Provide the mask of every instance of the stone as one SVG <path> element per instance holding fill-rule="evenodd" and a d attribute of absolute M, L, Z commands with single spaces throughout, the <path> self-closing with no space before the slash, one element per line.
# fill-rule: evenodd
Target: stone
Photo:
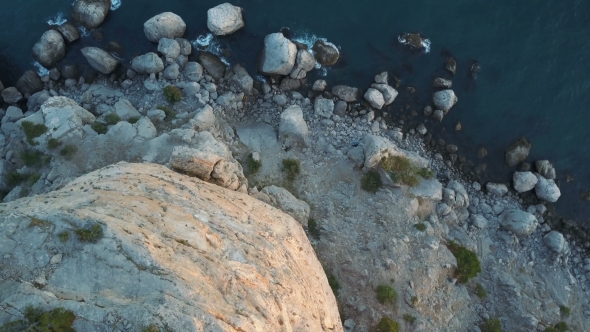
<path fill-rule="evenodd" d="M 110 9 L 111 5 L 111 0 L 78 0 L 74 3 L 72 11 L 72 15 L 74 19 L 88 28 L 92 29 L 100 25 L 104 20 Z"/>
<path fill-rule="evenodd" d="M 150 110 L 147 112 L 147 116 L 153 121 L 162 121 L 165 119 L 166 115 L 164 111 L 159 109 L 152 109 L 154 110 Z"/>
<path fill-rule="evenodd" d="M 32 96 L 28 98 L 27 103 L 27 109 L 30 111 L 37 112 L 35 111 L 39 110 L 40 106 L 51 97 L 48 91 L 44 90 L 43 91 L 37 92 L 32 95 Z"/>
<path fill-rule="evenodd" d="M 443 122 L 442 121 L 444 117 L 444 111 L 439 109 L 436 109 L 433 114 L 433 118 L 439 121 L 439 122 Z"/>
<path fill-rule="evenodd" d="M 150 52 L 143 55 L 135 57 L 132 61 L 132 69 L 139 74 L 147 74 L 158 73 L 164 70 L 164 63 L 156 53 Z"/>
<path fill-rule="evenodd" d="M 33 46 L 33 50 L 32 55 L 35 60 L 40 63 L 43 67 L 47 68 L 51 68 L 59 61 L 65 56 L 65 43 L 63 38 L 61 34 L 55 30 L 49 30 L 44 33 L 39 41 Z"/>
<path fill-rule="evenodd" d="M 148 117 L 141 117 L 133 126 L 135 127 L 137 134 L 134 140 L 143 141 L 154 139 L 157 135 L 157 130 L 153 124 Z"/>
<path fill-rule="evenodd" d="M 438 91 L 433 94 L 433 102 L 437 109 L 439 109 L 446 113 L 457 103 L 458 99 L 455 94 L 453 90 L 448 89 L 446 90 Z"/>
<path fill-rule="evenodd" d="M 507 185 L 498 183 L 488 182 L 486 186 L 487 191 L 492 194 L 497 196 L 501 196 L 505 195 L 508 191 Z"/>
<path fill-rule="evenodd" d="M 14 122 L 24 117 L 24 115 L 21 109 L 17 107 L 13 106 L 9 106 L 6 111 L 6 113 L 2 119 L 1 123 L 10 122 Z"/>
<path fill-rule="evenodd" d="M 148 40 L 157 44 L 161 38 L 172 38 L 182 37 L 184 34 L 187 26 L 180 16 L 170 12 L 165 12 L 151 18 L 144 23 L 144 32 Z"/>
<path fill-rule="evenodd" d="M 239 87 L 241 91 L 248 95 L 252 93 L 253 85 L 254 81 L 245 68 L 238 64 L 232 68 L 233 75 L 231 79 L 233 83 Z"/>
<path fill-rule="evenodd" d="M 164 78 L 171 80 L 177 80 L 180 73 L 179 71 L 180 67 L 177 63 L 173 63 L 164 69 L 163 74 Z"/>
<path fill-rule="evenodd" d="M 524 211 L 518 210 L 508 210 L 503 212 L 500 216 L 500 224 L 502 228 L 511 232 L 515 235 L 519 237 L 524 237 L 532 234 L 538 225 L 538 222 L 536 218 L 533 214 Z"/>
<path fill-rule="evenodd" d="M 213 108 L 209 105 L 205 105 L 204 107 L 198 110 L 192 120 L 189 121 L 191 128 L 197 131 L 202 131 L 207 130 L 211 131 L 215 125 L 215 116 L 213 112 Z"/>
<path fill-rule="evenodd" d="M 286 105 L 287 101 L 287 97 L 283 94 L 276 94 L 278 95 L 274 95 L 272 99 L 277 105 L 282 106 Z"/>
<path fill-rule="evenodd" d="M 370 104 L 372 108 L 378 109 L 382 108 L 385 102 L 383 96 L 383 94 L 378 90 L 373 88 L 369 88 L 364 95 L 365 100 Z"/>
<path fill-rule="evenodd" d="M 438 77 L 433 80 L 433 87 L 437 88 L 441 88 L 450 89 L 452 86 L 452 81 L 450 80 Z"/>
<path fill-rule="evenodd" d="M 18 102 L 23 98 L 21 93 L 14 87 L 10 87 L 1 91 L 1 95 L 4 101 L 8 104 L 14 104 Z"/>
<path fill-rule="evenodd" d="M 47 133 L 48 137 L 60 140 L 68 136 L 81 137 L 83 132 L 82 127 L 95 121 L 95 116 L 77 104 L 74 100 L 62 96 L 58 97 L 51 97 L 42 105 L 40 110 L 43 120 L 43 124 L 48 128 Z M 28 121 L 37 115 L 32 115 L 19 121 Z"/>
<path fill-rule="evenodd" d="M 141 115 L 134 107 L 130 102 L 129 100 L 121 98 L 123 99 L 121 99 L 115 103 L 114 108 L 114 113 L 118 115 L 121 119 L 126 121 L 132 118 L 137 118 L 141 117 Z"/>
<path fill-rule="evenodd" d="M 304 227 L 308 227 L 308 222 L 310 210 L 309 205 L 305 202 L 294 197 L 290 192 L 283 188 L 272 185 L 273 186 L 265 187 L 260 192 L 269 196 L 270 200 L 268 203 L 280 209 L 284 212 L 288 214 L 301 223 Z"/>
<path fill-rule="evenodd" d="M 207 11 L 207 27 L 216 36 L 231 34 L 245 26 L 242 16 L 242 8 L 233 5 L 229 3 L 224 3 L 212 8 Z"/>
<path fill-rule="evenodd" d="M 90 66 L 96 70 L 104 74 L 109 74 L 115 70 L 119 63 L 119 61 L 112 56 L 107 52 L 99 48 L 95 47 L 84 47 L 81 51 L 84 56 L 87 60 Z"/>
<path fill-rule="evenodd" d="M 418 185 L 410 188 L 410 193 L 417 197 L 434 201 L 440 201 L 442 198 L 442 185 L 435 177 L 428 179 L 421 179 Z"/>
<path fill-rule="evenodd" d="M 457 63 L 455 59 L 451 57 L 449 57 L 445 66 L 445 69 L 454 75 L 456 73 Z"/>
<path fill-rule="evenodd" d="M 449 189 L 453 191 L 455 195 L 455 205 L 461 207 L 468 207 L 470 203 L 469 196 L 464 186 L 460 182 L 455 180 L 451 180 L 447 185 L 447 189 Z"/>
<path fill-rule="evenodd" d="M 332 88 L 332 94 L 342 100 L 346 102 L 354 102 L 358 101 L 359 97 L 359 90 L 356 88 L 343 85 L 337 85 Z"/>
<path fill-rule="evenodd" d="M 375 83 L 379 84 L 383 84 L 387 85 L 388 83 L 388 73 L 389 72 L 385 71 L 379 74 L 375 75 L 374 79 Z"/>
<path fill-rule="evenodd" d="M 546 246 L 555 253 L 559 255 L 569 252 L 569 247 L 567 242 L 564 237 L 560 232 L 553 230 L 547 234 L 543 237 L 543 241 Z"/>
<path fill-rule="evenodd" d="M 291 41 L 284 37 L 282 33 L 273 33 L 265 36 L 263 50 L 260 58 L 259 71 L 266 75 L 289 75 L 294 66 L 297 53 L 297 48 Z"/>
<path fill-rule="evenodd" d="M 370 134 L 366 134 L 362 139 L 360 143 L 364 150 L 365 156 L 365 161 L 363 167 L 363 171 L 368 171 L 371 169 L 376 169 L 381 161 L 382 157 L 393 156 L 402 156 L 408 158 L 413 165 L 420 168 L 428 167 L 430 163 L 427 159 L 421 157 L 417 154 L 412 152 L 403 150 L 386 138 L 379 136 Z"/>
<path fill-rule="evenodd" d="M 320 96 L 315 99 L 314 104 L 314 110 L 315 114 L 321 116 L 325 118 L 329 118 L 333 115 L 334 107 L 335 107 L 334 102 L 332 99 L 327 99 Z"/>
<path fill-rule="evenodd" d="M 209 73 L 214 79 L 218 80 L 224 77 L 227 68 L 225 63 L 217 56 L 211 53 L 207 52 L 199 52 L 199 63 L 203 66 L 207 73 Z"/>
<path fill-rule="evenodd" d="M 308 143 L 308 127 L 303 117 L 303 113 L 302 108 L 296 105 L 292 105 L 281 113 L 279 128 L 279 141 L 286 146 L 295 147 L 306 147 Z"/>
<path fill-rule="evenodd" d="M 290 74 L 290 77 L 294 79 L 301 79 L 305 78 L 308 72 L 315 68 L 316 61 L 313 55 L 309 51 L 305 50 L 298 50 L 297 53 L 295 65 Z"/>
<path fill-rule="evenodd" d="M 480 229 L 486 228 L 488 224 L 488 220 L 483 216 L 476 214 L 472 214 L 470 217 L 471 223 L 476 227 Z"/>
<path fill-rule="evenodd" d="M 18 79 L 15 86 L 21 94 L 26 95 L 31 95 L 44 89 L 44 85 L 39 76 L 36 72 L 32 70 L 28 70 Z"/>
<path fill-rule="evenodd" d="M 342 117 L 346 116 L 346 113 L 348 108 L 348 104 L 345 102 L 341 100 L 337 100 L 335 103 L 334 112 L 334 114 L 340 116 L 338 117 Z"/>
<path fill-rule="evenodd" d="M 169 58 L 174 59 L 178 57 L 180 53 L 180 46 L 178 42 L 174 39 L 168 38 L 161 38 L 158 43 L 158 52 Z"/>
<path fill-rule="evenodd" d="M 517 165 L 522 162 L 526 159 L 530 151 L 531 145 L 525 138 L 521 138 L 510 146 L 506 151 L 505 156 L 505 160 L 508 167 L 512 167 Z"/>
<path fill-rule="evenodd" d="M 280 86 L 279 84 L 279 89 L 286 92 L 299 89 L 301 85 L 301 81 L 297 79 L 293 79 L 289 77 L 286 77 L 281 80 Z"/>
<path fill-rule="evenodd" d="M 200 83 L 192 82 L 186 82 L 186 83 L 179 85 L 178 86 L 183 89 L 182 90 L 183 94 L 188 97 L 193 97 L 200 92 L 201 88 L 199 84 Z"/>
<path fill-rule="evenodd" d="M 333 44 L 325 41 L 319 38 L 314 44 L 312 48 L 315 54 L 315 57 L 318 63 L 319 63 L 323 66 L 329 66 L 333 65 L 338 61 L 339 57 L 339 52 L 337 47 Z"/>
<path fill-rule="evenodd" d="M 534 188 L 538 181 L 537 177 L 531 172 L 514 172 L 513 177 L 513 186 L 516 191 L 520 193 L 528 191 Z"/>
<path fill-rule="evenodd" d="M 180 49 L 180 54 L 183 55 L 187 56 L 191 54 L 192 52 L 192 47 L 191 42 L 183 38 L 175 38 L 175 39 L 179 45 Z"/>
<path fill-rule="evenodd" d="M 324 80 L 316 80 L 313 85 L 311 89 L 315 92 L 322 92 L 325 90 L 327 86 L 327 82 Z"/>
<path fill-rule="evenodd" d="M 80 36 L 78 30 L 75 26 L 68 22 L 63 23 L 63 24 L 58 26 L 57 29 L 62 35 L 65 41 L 69 43 L 71 43 L 75 41 L 80 38 Z"/>
<path fill-rule="evenodd" d="M 555 180 L 556 178 L 556 173 L 555 169 L 551 163 L 547 160 L 539 160 L 535 161 L 535 166 L 538 173 L 542 176 L 547 179 Z"/>
<path fill-rule="evenodd" d="M 383 96 L 384 101 L 384 105 L 390 105 L 395 99 L 398 96 L 398 92 L 392 87 L 386 84 L 372 84 L 371 87 L 377 89 Z"/>
<path fill-rule="evenodd" d="M 535 193 L 538 198 L 549 202 L 553 203 L 557 201 L 561 195 L 560 189 L 556 184 L 554 180 L 550 179 L 546 179 L 540 175 L 536 175 L 538 181 L 535 187 Z"/>

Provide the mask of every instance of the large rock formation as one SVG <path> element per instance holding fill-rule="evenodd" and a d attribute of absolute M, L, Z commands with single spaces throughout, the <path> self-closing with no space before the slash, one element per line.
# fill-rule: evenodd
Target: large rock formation
<path fill-rule="evenodd" d="M 59 307 L 73 311 L 76 317 L 72 327 L 78 331 L 119 330 L 139 331 L 151 324 L 163 329 L 178 331 L 343 331 L 335 299 L 323 270 L 300 224 L 290 216 L 251 197 L 175 173 L 160 165 L 119 163 L 96 171 L 75 180 L 59 191 L 23 199 L 0 206 L 0 306 L 11 309 L 0 311 L 0 325 L 23 318 L 24 308 L 29 305 L 38 306 L 47 311 Z"/>
<path fill-rule="evenodd" d="M 94 28 L 101 24 L 104 20 L 110 9 L 111 5 L 111 0 L 77 0 L 73 6 L 72 14 L 73 18 L 84 25 L 89 28 Z"/>
<path fill-rule="evenodd" d="M 61 34 L 55 30 L 47 30 L 42 36 L 38 42 L 34 45 L 33 50 L 33 58 L 40 63 L 43 67 L 47 68 L 51 68 L 59 61 L 65 56 L 65 43 L 63 38 Z"/>
<path fill-rule="evenodd" d="M 87 60 L 91 67 L 95 69 L 104 74 L 108 74 L 115 70 L 115 69 L 120 62 L 112 56 L 107 52 L 99 48 L 95 47 L 84 47 L 81 51 Z"/>
<path fill-rule="evenodd" d="M 245 26 L 242 16 L 242 8 L 233 5 L 229 3 L 224 3 L 212 8 L 207 11 L 207 25 L 210 31 L 215 35 L 228 35 L 240 29 Z"/>
<path fill-rule="evenodd" d="M 284 37 L 282 33 L 274 33 L 266 36 L 264 40 L 264 48 L 261 55 L 259 68 L 262 73 L 268 75 L 289 75 L 295 64 L 297 49 L 294 43 Z"/>
<path fill-rule="evenodd" d="M 174 38 L 181 37 L 184 35 L 186 28 L 186 24 L 179 15 L 169 12 L 165 12 L 153 17 L 144 23 L 144 32 L 148 40 L 149 40 L 157 44 L 161 38 Z"/>

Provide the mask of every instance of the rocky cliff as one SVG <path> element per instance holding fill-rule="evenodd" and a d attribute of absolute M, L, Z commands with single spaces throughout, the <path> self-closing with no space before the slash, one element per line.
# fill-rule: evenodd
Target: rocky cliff
<path fill-rule="evenodd" d="M 0 325 L 22 318 L 26 306 L 32 305 L 47 311 L 61 306 L 77 315 L 73 326 L 77 331 L 108 330 L 138 331 L 151 324 L 170 331 L 342 331 L 336 302 L 323 270 L 300 224 L 291 217 L 249 196 L 173 172 L 161 165 L 119 163 L 90 173 L 71 182 L 61 190 L 0 205 Z"/>

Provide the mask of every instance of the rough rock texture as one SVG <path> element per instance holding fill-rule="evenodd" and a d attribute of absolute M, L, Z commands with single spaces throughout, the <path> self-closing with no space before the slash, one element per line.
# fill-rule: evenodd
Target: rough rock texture
<path fill-rule="evenodd" d="M 536 217 L 532 214 L 524 211 L 518 210 L 509 210 L 504 212 L 500 216 L 502 229 L 503 228 L 506 230 L 510 231 L 517 236 L 524 237 L 529 235 L 534 232 L 538 224 Z"/>
<path fill-rule="evenodd" d="M 280 142 L 288 146 L 306 146 L 308 137 L 308 128 L 303 116 L 302 110 L 298 105 L 293 105 L 281 113 L 281 118 L 279 128 L 279 138 Z"/>
<path fill-rule="evenodd" d="M 386 84 L 371 84 L 372 88 L 379 90 L 383 96 L 385 106 L 386 105 L 388 105 L 392 103 L 398 95 L 398 92 L 392 87 Z"/>
<path fill-rule="evenodd" d="M 294 66 L 296 58 L 297 50 L 296 46 L 291 41 L 284 37 L 282 33 L 274 33 L 266 36 L 264 40 L 264 47 L 261 55 L 259 68 L 261 72 L 267 75 L 289 75 Z"/>
<path fill-rule="evenodd" d="M 439 109 L 447 113 L 453 105 L 457 103 L 458 99 L 455 94 L 453 90 L 448 89 L 446 90 L 438 91 L 433 94 L 433 102 L 437 109 Z"/>
<path fill-rule="evenodd" d="M 224 3 L 212 8 L 207 11 L 207 25 L 210 31 L 215 35 L 227 35 L 235 32 L 245 26 L 245 24 L 242 18 L 242 8 L 233 5 L 229 3 Z"/>
<path fill-rule="evenodd" d="M 22 94 L 14 87 L 10 87 L 3 90 L 2 89 L 1 95 L 4 101 L 9 104 L 13 104 L 18 102 L 23 99 L 22 98 Z"/>
<path fill-rule="evenodd" d="M 332 93 L 337 97 L 346 102 L 354 102 L 358 101 L 359 96 L 359 92 L 357 88 L 343 85 L 337 85 L 332 88 Z"/>
<path fill-rule="evenodd" d="M 73 18 L 84 25 L 89 28 L 94 28 L 101 24 L 104 20 L 110 9 L 111 5 L 111 0 L 77 0 L 73 6 L 72 14 Z"/>
<path fill-rule="evenodd" d="M 152 52 L 150 52 L 143 55 L 135 57 L 132 61 L 132 69 L 140 74 L 145 74 L 158 73 L 164 69 L 164 65 L 163 61 L 159 58 L 157 54 Z"/>
<path fill-rule="evenodd" d="M 505 195 L 508 191 L 508 189 L 506 185 L 505 184 L 488 182 L 486 185 L 486 189 L 492 194 L 497 196 L 501 196 Z"/>
<path fill-rule="evenodd" d="M 65 42 L 61 34 L 55 30 L 48 30 L 42 35 L 40 39 L 33 47 L 33 58 L 38 62 L 45 68 L 51 68 L 59 61 L 65 56 Z"/>
<path fill-rule="evenodd" d="M 19 78 L 16 84 L 16 87 L 20 93 L 25 94 L 29 94 L 31 95 L 44 89 L 44 85 L 39 76 L 36 72 L 32 70 L 28 70 Z"/>
<path fill-rule="evenodd" d="M 334 108 L 334 101 L 331 99 L 327 99 L 320 96 L 315 99 L 314 104 L 314 112 L 318 115 L 326 118 L 330 118 L 333 114 Z"/>
<path fill-rule="evenodd" d="M 178 42 L 174 39 L 167 38 L 163 38 L 159 40 L 158 47 L 158 52 L 159 52 L 168 58 L 175 59 L 177 58 L 180 53 L 180 46 Z"/>
<path fill-rule="evenodd" d="M 337 48 L 332 44 L 320 39 L 315 42 L 313 46 L 313 50 L 315 54 L 315 57 L 318 63 L 319 63 L 323 66 L 329 66 L 333 65 L 338 61 L 339 57 L 339 52 Z"/>
<path fill-rule="evenodd" d="M 377 109 L 381 109 L 385 103 L 384 97 L 382 93 L 378 90 L 373 88 L 369 88 L 364 95 L 365 100 L 374 108 Z"/>
<path fill-rule="evenodd" d="M 197 82 L 202 78 L 203 74 L 203 67 L 197 62 L 188 62 L 185 66 L 182 72 L 185 77 L 189 80 L 195 82 Z"/>
<path fill-rule="evenodd" d="M 528 172 L 515 172 L 513 175 L 513 185 L 515 190 L 520 193 L 528 191 L 534 188 L 538 181 L 536 176 L 532 172 L 526 171 Z"/>
<path fill-rule="evenodd" d="M 556 231 L 552 231 L 543 237 L 543 241 L 547 247 L 557 254 L 561 254 L 565 253 L 570 250 L 567 242 L 562 234 Z"/>
<path fill-rule="evenodd" d="M 165 12 L 151 18 L 144 23 L 144 32 L 148 40 L 149 40 L 157 44 L 161 38 L 172 38 L 182 37 L 184 34 L 187 26 L 180 16 L 170 12 Z"/>
<path fill-rule="evenodd" d="M 535 162 L 535 166 L 537 170 L 538 173 L 545 178 L 555 180 L 556 176 L 556 172 L 554 167 L 553 166 L 549 161 L 550 160 L 538 160 L 536 161 Z"/>
<path fill-rule="evenodd" d="M 546 179 L 540 175 L 536 175 L 538 180 L 535 186 L 535 193 L 538 198 L 552 203 L 557 201 L 561 195 L 560 189 L 556 184 L 554 180 Z"/>
<path fill-rule="evenodd" d="M 309 51 L 305 50 L 297 50 L 296 63 L 289 76 L 294 79 L 300 79 L 305 78 L 308 72 L 315 68 L 316 61 L 313 55 Z"/>
<path fill-rule="evenodd" d="M 30 197 L 0 207 L 0 221 L 0 287 L 3 295 L 0 299 L 0 306 L 11 309 L 0 311 L 0 324 L 23 318 L 22 313 L 27 305 L 41 306 L 45 310 L 62 307 L 73 311 L 77 317 L 72 327 L 78 331 L 98 331 L 114 329 L 139 331 L 149 324 L 175 331 L 343 331 L 335 300 L 323 270 L 300 224 L 291 217 L 253 198 L 175 173 L 160 165 L 120 163 L 94 172 L 75 180 L 61 190 L 47 195 Z M 105 236 L 95 243 L 79 241 L 74 230 L 98 225 Z M 68 231 L 69 239 L 62 243 L 56 235 Z"/>
<path fill-rule="evenodd" d="M 254 81 L 245 68 L 238 64 L 232 68 L 233 75 L 230 80 L 239 87 L 241 91 L 247 94 L 252 94 L 253 85 Z"/>
<path fill-rule="evenodd" d="M 207 52 L 199 52 L 199 62 L 210 75 L 217 80 L 223 78 L 227 69 L 225 64 L 219 57 L 214 54 Z"/>
<path fill-rule="evenodd" d="M 302 225 L 307 227 L 309 218 L 310 208 L 306 202 L 298 199 L 287 190 L 283 188 L 272 185 L 264 188 L 256 195 L 254 197 L 263 201 L 279 209 L 288 214 L 301 223 Z"/>
<path fill-rule="evenodd" d="M 367 170 L 375 168 L 378 166 L 382 158 L 388 156 L 403 156 L 409 159 L 416 167 L 428 167 L 429 161 L 411 152 L 402 150 L 386 138 L 374 135 L 368 134 L 364 136 L 361 142 L 365 157 L 363 165 L 363 170 L 367 171 Z"/>
<path fill-rule="evenodd" d="M 81 51 L 87 60 L 91 67 L 95 69 L 104 74 L 108 74 L 115 70 L 115 69 L 119 63 L 119 61 L 113 57 L 107 52 L 99 48 L 95 47 L 84 47 Z"/>
<path fill-rule="evenodd" d="M 76 40 L 80 37 L 78 29 L 75 26 L 68 22 L 65 22 L 65 23 L 57 27 L 57 29 L 62 35 L 65 41 L 69 43 L 71 43 Z"/>
<path fill-rule="evenodd" d="M 525 138 L 521 138 L 510 146 L 506 151 L 505 156 L 506 164 L 510 167 L 515 166 L 524 161 L 527 157 L 529 153 L 531 147 L 531 143 L 529 143 Z"/>

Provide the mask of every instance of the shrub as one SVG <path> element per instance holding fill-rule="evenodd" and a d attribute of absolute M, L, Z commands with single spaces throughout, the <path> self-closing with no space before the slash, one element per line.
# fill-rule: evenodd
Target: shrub
<path fill-rule="evenodd" d="M 165 115 L 165 119 L 168 120 L 172 119 L 176 117 L 176 113 L 169 108 L 170 107 L 164 106 L 158 106 L 157 108 L 163 111 L 164 111 Z"/>
<path fill-rule="evenodd" d="M 71 327 L 76 317 L 72 311 L 61 308 L 57 308 L 51 311 L 45 312 L 38 308 L 27 306 L 24 311 L 24 314 L 26 321 L 22 320 L 13 322 L 0 326 L 0 331 L 40 331 L 44 332 L 48 331 L 59 332 L 71 332 L 76 331 Z"/>
<path fill-rule="evenodd" d="M 413 226 L 418 230 L 423 232 L 424 231 L 428 228 L 427 227 L 424 223 L 418 223 Z"/>
<path fill-rule="evenodd" d="M 427 168 L 418 168 L 412 165 L 409 159 L 403 156 L 388 156 L 382 158 L 380 162 L 381 168 L 389 174 L 393 182 L 413 187 L 417 186 L 421 182 L 419 177 L 426 178 L 431 178 L 435 174 Z"/>
<path fill-rule="evenodd" d="M 27 138 L 27 141 L 32 145 L 36 145 L 39 143 L 34 142 L 33 139 L 38 137 L 45 133 L 47 131 L 47 127 L 45 125 L 41 124 L 33 124 L 32 122 L 26 121 L 22 121 L 21 125 Z"/>
<path fill-rule="evenodd" d="M 138 117 L 131 117 L 128 121 L 130 124 L 134 124 L 138 122 L 140 118 Z"/>
<path fill-rule="evenodd" d="M 394 304 L 397 300 L 397 292 L 390 286 L 384 285 L 380 285 L 375 289 L 377 300 L 382 304 Z"/>
<path fill-rule="evenodd" d="M 96 121 L 92 123 L 91 128 L 96 132 L 99 134 L 106 134 L 108 130 L 107 126 L 99 122 Z"/>
<path fill-rule="evenodd" d="M 548 327 L 543 331 L 546 332 L 561 332 L 558 330 L 553 327 Z"/>
<path fill-rule="evenodd" d="M 88 228 L 84 228 L 76 229 L 75 232 L 81 242 L 88 242 L 95 243 L 99 241 L 103 236 L 103 232 L 102 227 L 98 224 L 93 224 L 92 226 Z"/>
<path fill-rule="evenodd" d="M 481 299 L 485 298 L 487 295 L 487 293 L 483 286 L 479 283 L 477 283 L 476 286 L 475 294 Z"/>
<path fill-rule="evenodd" d="M 11 171 L 13 172 L 9 172 L 6 176 L 6 180 L 9 186 L 15 186 L 26 179 L 26 176 L 21 174 L 16 171 Z"/>
<path fill-rule="evenodd" d="M 67 242 L 69 239 L 70 233 L 67 231 L 65 231 L 58 234 L 58 239 L 63 243 Z"/>
<path fill-rule="evenodd" d="M 339 292 L 340 286 L 336 278 L 333 274 L 328 274 L 327 277 L 329 285 L 333 292 L 335 296 L 338 296 Z"/>
<path fill-rule="evenodd" d="M 253 174 L 257 173 L 260 169 L 262 165 L 262 162 L 259 160 L 255 160 L 252 155 L 253 154 L 249 154 L 246 161 L 248 169 L 248 171 L 252 174 Z"/>
<path fill-rule="evenodd" d="M 282 168 L 281 170 L 285 173 L 286 173 L 287 180 L 292 181 L 293 181 L 300 172 L 300 161 L 295 159 L 283 159 L 282 162 Z"/>
<path fill-rule="evenodd" d="M 380 164 L 383 170 L 389 173 L 394 172 L 399 173 L 403 173 L 407 172 L 412 171 L 412 167 L 409 159 L 402 156 L 388 156 L 382 158 Z"/>
<path fill-rule="evenodd" d="M 560 308 L 561 315 L 565 317 L 569 317 L 571 313 L 571 309 L 569 307 L 561 305 Z"/>
<path fill-rule="evenodd" d="M 315 237 L 318 238 L 320 237 L 320 232 L 318 228 L 317 222 L 314 218 L 310 218 L 308 221 L 308 229 L 310 234 Z"/>
<path fill-rule="evenodd" d="M 413 324 L 416 320 L 417 319 L 413 316 L 409 314 L 404 314 L 403 317 L 404 320 L 411 324 Z"/>
<path fill-rule="evenodd" d="M 20 157 L 23 162 L 26 166 L 35 166 L 40 164 L 42 155 L 40 152 L 32 150 L 24 150 L 20 155 Z"/>
<path fill-rule="evenodd" d="M 149 325 L 143 328 L 142 328 L 141 332 L 160 332 L 160 330 L 157 326 L 157 325 L 152 323 L 152 324 Z"/>
<path fill-rule="evenodd" d="M 183 95 L 181 91 L 178 87 L 170 85 L 168 86 L 167 86 L 163 89 L 163 93 L 165 97 L 169 103 L 175 103 L 181 101 Z"/>
<path fill-rule="evenodd" d="M 41 175 L 37 173 L 30 175 L 29 179 L 28 177 L 28 182 L 30 186 L 32 186 L 40 180 Z"/>
<path fill-rule="evenodd" d="M 487 320 L 486 320 L 481 327 L 482 332 L 502 332 L 501 324 L 498 318 L 491 318 Z"/>
<path fill-rule="evenodd" d="M 453 254 L 456 258 L 458 267 L 455 272 L 455 276 L 459 282 L 464 283 L 468 282 L 470 279 L 475 277 L 481 270 L 480 262 L 476 254 L 464 247 L 459 245 L 452 241 L 451 241 L 448 247 Z"/>
<path fill-rule="evenodd" d="M 77 152 L 78 148 L 74 145 L 66 145 L 60 152 L 60 154 L 68 159 L 70 158 Z"/>
<path fill-rule="evenodd" d="M 51 222 L 33 217 L 30 217 L 31 221 L 28 226 L 28 227 L 32 227 L 47 228 L 51 226 L 52 225 Z"/>
<path fill-rule="evenodd" d="M 363 176 L 361 180 L 361 188 L 364 190 L 368 192 L 375 193 L 382 185 L 381 177 L 380 176 L 378 172 L 374 170 L 371 170 Z"/>
<path fill-rule="evenodd" d="M 562 321 L 562 322 L 557 323 L 554 327 L 557 331 L 561 332 L 565 332 L 569 330 L 569 325 L 568 327 L 567 323 Z"/>
<path fill-rule="evenodd" d="M 432 178 L 434 176 L 434 172 L 427 168 L 421 168 L 415 173 L 418 175 L 423 178 L 428 179 Z"/>
<path fill-rule="evenodd" d="M 105 121 L 106 121 L 108 125 L 114 125 L 121 121 L 120 117 L 115 113 L 112 113 L 112 112 L 105 115 Z"/>
<path fill-rule="evenodd" d="M 54 149 L 61 145 L 61 143 L 58 139 L 52 138 L 47 142 L 47 148 L 50 149 Z"/>
<path fill-rule="evenodd" d="M 380 321 L 377 326 L 379 332 L 399 332 L 399 324 L 391 319 L 387 317 L 383 317 Z"/>

